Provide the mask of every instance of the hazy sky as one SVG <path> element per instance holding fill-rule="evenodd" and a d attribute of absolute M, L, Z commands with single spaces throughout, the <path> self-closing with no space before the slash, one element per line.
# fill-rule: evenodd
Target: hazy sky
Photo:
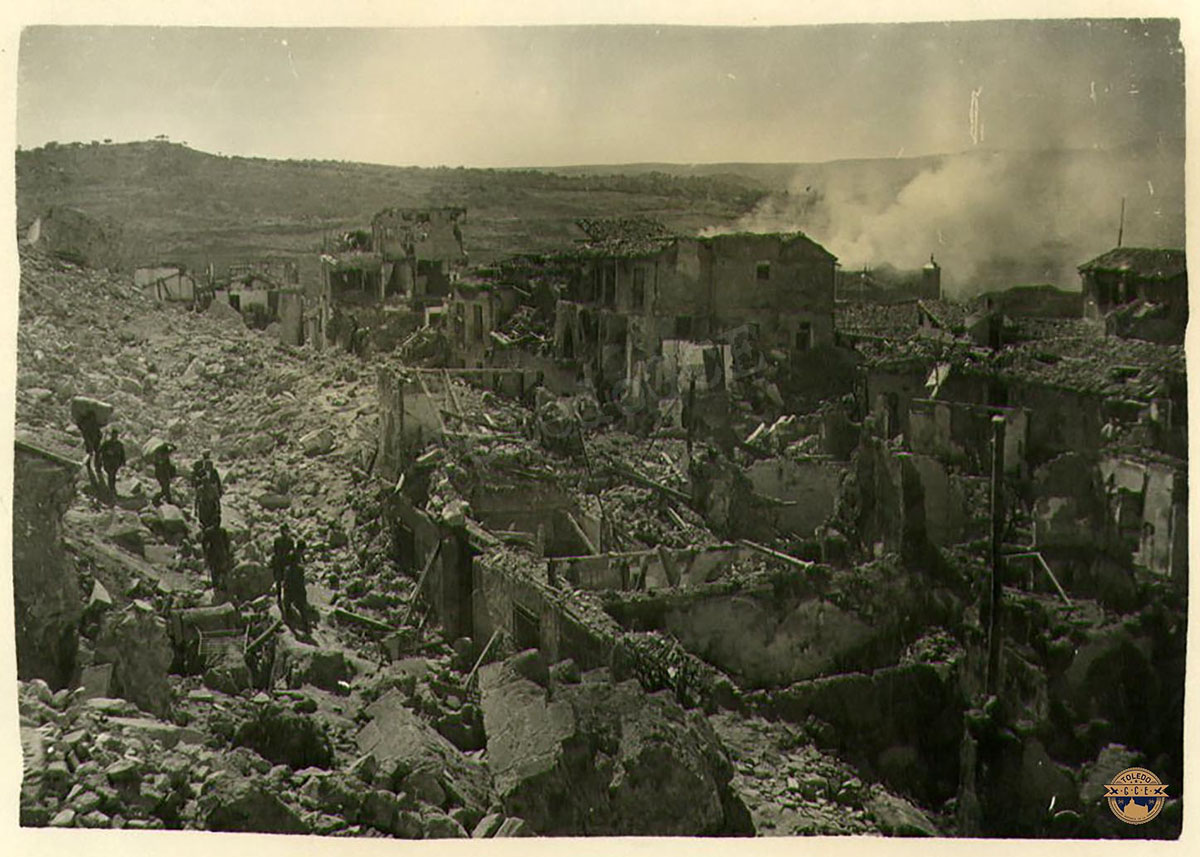
<path fill-rule="evenodd" d="M 18 143 L 27 149 L 49 141 L 136 140 L 163 134 L 205 151 L 270 157 L 329 158 L 393 164 L 503 166 L 638 162 L 807 161 L 959 151 L 978 145 L 997 148 L 1110 147 L 1138 138 L 1183 134 L 1183 59 L 1174 23 L 1033 21 L 767 28 L 555 27 L 384 30 L 36 27 L 22 33 L 18 76 Z M 972 92 L 978 92 L 977 120 L 971 124 Z"/>

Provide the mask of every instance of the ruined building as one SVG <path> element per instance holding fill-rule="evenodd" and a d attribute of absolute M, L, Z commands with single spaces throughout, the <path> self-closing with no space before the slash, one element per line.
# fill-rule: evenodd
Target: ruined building
<path fill-rule="evenodd" d="M 68 451 L 54 449 L 20 437 L 15 444 L 13 540 L 13 573 L 17 637 L 16 645 L 18 676 L 23 679 L 43 678 L 55 689 L 68 686 L 76 674 L 76 654 L 78 647 L 78 625 L 84 606 L 74 566 L 62 542 L 62 518 L 76 496 L 76 477 L 81 463 Z"/>
<path fill-rule="evenodd" d="M 677 237 L 652 221 L 635 218 L 622 220 L 586 220 L 579 223 L 588 236 L 578 252 L 581 262 L 578 275 L 558 305 L 555 336 L 559 357 L 586 361 L 601 384 L 631 377 L 639 363 L 662 353 L 665 341 L 730 340 L 740 335 L 762 350 L 779 350 L 793 356 L 833 340 L 833 295 L 836 258 L 803 234 L 728 234 L 705 237 Z"/>
<path fill-rule="evenodd" d="M 468 262 L 460 224 L 466 213 L 463 208 L 405 209 L 389 209 L 378 212 L 371 220 L 372 246 L 382 261 L 381 278 L 383 295 L 400 294 L 409 296 L 414 304 L 426 305 L 438 302 L 449 293 L 451 285 Z"/>
<path fill-rule="evenodd" d="M 360 230 L 344 233 L 331 242 L 327 241 L 321 257 L 323 274 L 330 297 L 340 302 L 359 303 L 381 303 L 391 298 L 402 298 L 414 308 L 440 304 L 465 267 L 467 260 L 460 223 L 467 211 L 461 208 L 409 209 L 388 208 L 379 212 L 372 218 L 370 231 Z"/>
<path fill-rule="evenodd" d="M 1085 317 L 1096 320 L 1105 319 L 1109 333 L 1158 342 L 1182 343 L 1188 317 L 1188 303 L 1186 257 L 1183 250 L 1117 247 L 1083 264 L 1079 269 L 1083 284 Z"/>
<path fill-rule="evenodd" d="M 196 298 L 197 292 L 196 277 L 188 272 L 185 266 L 176 264 L 160 264 L 137 267 L 134 272 L 134 285 L 153 294 L 157 300 L 166 301 L 193 302 Z"/>

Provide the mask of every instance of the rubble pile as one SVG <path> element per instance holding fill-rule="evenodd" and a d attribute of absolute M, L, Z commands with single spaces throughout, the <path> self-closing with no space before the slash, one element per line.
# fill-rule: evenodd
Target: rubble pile
<path fill-rule="evenodd" d="M 937 399 L 944 385 L 1026 380 L 1104 398 L 1126 424 L 1106 430 L 1107 451 L 1165 435 L 1181 351 L 1126 341 L 1102 357 L 1080 336 L 989 349 L 954 335 L 975 324 L 932 302 L 915 307 L 940 333 L 889 340 L 860 312 L 861 342 L 802 397 L 802 363 L 778 347 L 736 356 L 749 370 L 709 401 L 720 418 L 696 432 L 680 418 L 640 433 L 592 385 L 568 396 L 449 369 L 454 345 L 438 328 L 419 328 L 385 358 L 281 344 L 217 300 L 204 313 L 158 304 L 117 275 L 92 272 L 23 248 L 17 409 L 22 497 L 16 511 L 23 822 L 34 826 L 172 828 L 414 838 L 483 838 L 544 835 L 1116 835 L 1089 802 L 1112 767 L 1137 759 L 1178 783 L 1185 629 L 1174 544 L 1153 536 L 1172 527 L 1187 488 L 1168 451 L 1100 462 L 1101 446 L 1010 407 Z M 110 409 L 129 457 L 112 489 L 80 454 L 79 396 Z M 657 249 L 674 239 L 659 225 L 639 218 L 587 224 L 587 259 Z M 523 305 L 492 338 L 550 359 L 545 306 Z M 1012 435 L 1001 456 L 1007 505 L 993 507 L 984 429 L 999 409 Z M 987 672 L 990 596 L 999 592 L 1002 670 Z M 856 368 L 904 377 L 875 396 L 841 376 Z M 290 539 L 288 562 L 302 562 L 306 607 L 292 603 L 279 545 Z M 995 515 L 1007 524 L 994 537 L 1007 562 L 992 589 L 986 537 Z M 220 486 L 214 525 L 202 460 L 210 452 Z M 168 496 L 159 483 L 164 448 L 178 468 Z M 1178 828 L 1179 802 L 1163 813 L 1167 831 Z"/>
<path fill-rule="evenodd" d="M 774 836 L 858 834 L 878 833 L 908 836 L 933 836 L 939 833 L 939 824 L 916 805 L 880 785 L 863 782 L 854 768 L 814 746 L 803 728 L 756 718 L 741 718 L 726 712 L 708 718 L 729 751 L 735 768 L 733 787 L 747 805 L 757 832 Z"/>
<path fill-rule="evenodd" d="M 210 829 L 306 832 L 303 807 L 285 802 L 288 793 L 266 784 L 291 781 L 291 772 L 243 749 L 230 751 L 215 746 L 200 730 L 156 719 L 125 700 L 99 697 L 86 700 L 79 690 L 51 694 L 46 683 L 36 680 L 20 685 L 20 709 L 27 773 L 21 791 L 22 823 L 36 826 L 144 829 Z"/>
<path fill-rule="evenodd" d="M 485 667 L 481 676 L 483 716 L 488 737 L 488 759 L 504 809 L 520 815 L 540 834 L 641 835 L 751 833 L 744 807 L 727 787 L 732 773 L 725 754 L 702 715 L 686 711 L 665 694 L 647 694 L 636 681 L 616 683 L 604 669 L 554 682 L 536 650 Z"/>
<path fill-rule="evenodd" d="M 498 330 L 493 332 L 493 336 L 502 344 L 506 346 L 519 345 L 539 353 L 549 352 L 553 345 L 552 328 L 540 314 L 531 306 L 524 305 L 519 307 Z"/>
<path fill-rule="evenodd" d="M 27 756 L 26 820 L 32 824 L 335 832 L 365 832 L 359 816 L 326 816 L 317 786 L 303 787 L 320 772 L 354 763 L 360 681 L 370 690 L 381 654 L 378 634 L 320 623 L 313 646 L 284 629 L 269 633 L 260 663 L 214 661 L 193 678 L 169 673 L 183 655 L 167 624 L 171 616 L 213 603 L 188 484 L 182 473 L 174 481 L 175 505 L 150 503 L 156 488 L 148 463 L 135 453 L 118 483 L 116 505 L 104 506 L 91 479 L 66 511 L 62 537 L 75 558 L 84 633 L 78 665 L 86 684 L 48 705 L 44 683 L 23 685 L 23 728 L 35 752 Z M 280 614 L 269 591 L 271 542 L 283 520 L 308 544 L 310 597 L 325 620 L 344 602 L 347 609 L 396 621 L 412 587 L 387 572 L 387 536 L 370 516 L 377 501 L 362 481 L 374 446 L 374 387 L 347 356 L 292 349 L 225 319 L 161 307 L 122 279 L 23 251 L 18 426 L 68 449 L 78 444 L 67 403 L 75 395 L 91 395 L 111 403 L 127 449 L 140 450 L 153 436 L 170 438 L 177 450 L 177 470 L 210 449 L 225 484 L 222 521 L 238 557 L 230 590 L 240 645 L 268 630 Z M 123 799 L 105 769 L 125 756 L 136 757 L 142 790 Z M 404 836 L 447 835 L 458 828 L 417 813 Z M 72 734 L 72 756 L 58 740 L 77 723 L 90 729 L 87 740 Z M 254 696 L 259 680 L 272 673 L 277 690 Z M 384 580 L 399 586 L 391 599 L 379 600 Z M 185 754 L 173 770 L 169 753 Z M 478 815 L 491 805 L 483 794 Z"/>

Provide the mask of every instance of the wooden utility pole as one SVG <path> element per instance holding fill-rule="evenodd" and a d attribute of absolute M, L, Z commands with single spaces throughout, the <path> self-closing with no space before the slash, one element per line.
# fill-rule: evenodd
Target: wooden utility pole
<path fill-rule="evenodd" d="M 990 587 L 988 602 L 987 636 L 988 652 L 986 679 L 987 694 L 992 695 L 998 693 L 1002 640 L 1001 618 L 1003 581 L 1001 552 L 1004 525 L 1003 480 L 1005 417 L 995 414 L 992 418 L 991 479 Z"/>
<path fill-rule="evenodd" d="M 1117 247 L 1120 248 L 1123 242 L 1123 231 L 1125 208 L 1125 198 L 1122 196 L 1121 204 Z"/>

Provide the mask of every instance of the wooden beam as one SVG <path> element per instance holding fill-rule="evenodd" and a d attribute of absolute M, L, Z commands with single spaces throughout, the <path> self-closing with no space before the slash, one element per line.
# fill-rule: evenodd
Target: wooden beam
<path fill-rule="evenodd" d="M 814 567 L 815 563 L 809 562 L 746 539 L 741 539 L 738 543 L 765 555 L 804 570 L 808 570 Z"/>
<path fill-rule="evenodd" d="M 1013 559 L 1032 558 L 1036 559 L 1044 570 L 1060 596 L 1068 606 L 1072 606 L 1073 603 L 1067 594 L 1054 573 L 1044 558 L 1040 551 L 1025 552 L 1010 554 L 1006 555 L 1005 559 Z"/>
<path fill-rule="evenodd" d="M 589 553 L 594 554 L 599 553 L 597 547 L 584 530 L 579 522 L 571 512 L 566 512 L 566 516 L 572 527 L 588 549 Z"/>
<path fill-rule="evenodd" d="M 469 687 L 486 656 L 492 647 L 502 630 L 498 627 L 494 631 L 486 645 L 471 670 L 468 674 L 463 684 L 464 688 Z"/>
<path fill-rule="evenodd" d="M 457 396 L 453 388 L 452 380 L 447 370 L 443 368 L 442 372 L 443 378 L 447 388 L 449 400 L 451 401 L 455 413 L 460 419 L 464 418 L 462 409 L 458 401 Z"/>
<path fill-rule="evenodd" d="M 442 541 L 439 540 L 436 544 L 425 563 L 404 613 L 400 623 L 402 626 L 408 624 L 413 610 L 430 571 L 441 551 Z"/>
<path fill-rule="evenodd" d="M 662 564 L 669 583 L 672 588 L 678 587 L 681 576 L 677 565 L 674 558 L 666 547 L 660 544 L 656 548 L 657 554 Z"/>
<path fill-rule="evenodd" d="M 268 638 L 284 623 L 281 618 L 275 620 L 266 630 L 245 647 L 244 654 L 248 656 L 252 654 L 265 643 Z"/>
<path fill-rule="evenodd" d="M 377 620 L 353 612 L 341 607 L 334 608 L 333 614 L 336 618 L 374 630 L 385 632 L 391 632 L 395 630 L 392 626 Z"/>
<path fill-rule="evenodd" d="M 633 468 L 622 464 L 616 464 L 615 469 L 620 473 L 646 487 L 659 491 L 667 496 L 689 505 L 692 499 L 680 490 L 662 484 L 639 472 Z"/>
<path fill-rule="evenodd" d="M 422 391 L 427 398 L 431 401 L 434 412 L 438 419 L 441 430 L 444 436 L 449 434 L 444 418 L 440 407 L 436 405 L 436 401 L 425 382 L 423 374 L 418 374 L 417 378 Z"/>
<path fill-rule="evenodd" d="M 689 526 L 685 520 L 670 506 L 666 506 L 665 509 L 666 513 L 678 527 L 685 530 L 689 529 Z"/>

